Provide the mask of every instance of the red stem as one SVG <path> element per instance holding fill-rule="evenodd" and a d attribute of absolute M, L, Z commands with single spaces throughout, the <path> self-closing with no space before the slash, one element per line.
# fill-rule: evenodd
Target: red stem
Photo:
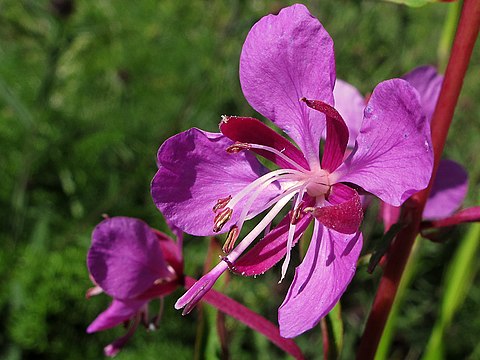
<path fill-rule="evenodd" d="M 202 301 L 212 305 L 220 311 L 240 321 L 252 329 L 266 336 L 270 341 L 281 349 L 297 359 L 305 359 L 300 349 L 292 339 L 287 339 L 280 336 L 278 327 L 258 314 L 243 305 L 224 295 L 212 289 L 202 298 Z M 185 279 L 185 288 L 188 289 L 196 283 L 196 279 L 186 276 Z"/>
<path fill-rule="evenodd" d="M 399 234 L 389 250 L 388 260 L 385 267 L 360 344 L 357 354 L 357 359 L 362 360 L 374 359 L 374 357 L 398 288 L 403 271 L 415 239 L 419 232 L 422 213 L 433 183 L 457 102 L 476 39 L 480 28 L 480 0 L 465 0 L 463 6 L 448 65 L 445 73 L 445 77 L 431 124 L 432 140 L 435 158 L 433 173 L 428 188 L 416 194 L 407 202 L 404 213 L 404 218 L 408 224 Z"/>

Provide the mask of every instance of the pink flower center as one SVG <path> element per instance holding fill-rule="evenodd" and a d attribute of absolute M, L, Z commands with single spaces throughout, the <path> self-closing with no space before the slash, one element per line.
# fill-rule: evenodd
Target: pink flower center
<path fill-rule="evenodd" d="M 323 169 L 319 169 L 312 173 L 309 177 L 307 181 L 306 190 L 308 195 L 315 197 L 325 196 L 330 190 L 330 186 L 329 173 Z"/>

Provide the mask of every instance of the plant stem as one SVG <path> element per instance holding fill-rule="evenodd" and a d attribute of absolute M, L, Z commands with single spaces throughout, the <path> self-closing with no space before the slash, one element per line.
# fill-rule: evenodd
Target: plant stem
<path fill-rule="evenodd" d="M 436 174 L 456 105 L 480 26 L 480 0 L 465 0 L 463 6 L 448 65 L 445 73 L 445 77 L 431 124 L 432 141 L 435 158 L 433 171 L 429 186 L 424 190 L 411 197 L 405 205 L 404 218 L 408 224 L 399 234 L 389 250 L 388 260 L 375 297 L 371 312 L 364 331 L 357 354 L 357 359 L 366 360 L 374 358 L 382 334 L 398 288 L 403 271 L 415 239 L 419 232 L 423 209 Z"/>
<path fill-rule="evenodd" d="M 220 311 L 240 321 L 255 331 L 264 335 L 275 345 L 292 356 L 296 359 L 305 359 L 300 349 L 293 340 L 281 337 L 278 327 L 258 314 L 241 304 L 223 294 L 211 289 L 202 299 L 202 301 L 211 305 Z M 185 288 L 188 289 L 195 284 L 197 280 L 186 275 L 185 280 Z"/>

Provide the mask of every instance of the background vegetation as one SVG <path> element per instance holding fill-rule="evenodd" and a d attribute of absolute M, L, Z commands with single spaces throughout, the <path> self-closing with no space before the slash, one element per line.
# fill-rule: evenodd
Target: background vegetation
<path fill-rule="evenodd" d="M 250 27 L 262 16 L 291 3 L 287 1 L 220 1 L 144 0 L 140 1 L 0 0 L 0 287 L 0 359 L 102 359 L 102 347 L 124 332 L 122 328 L 87 336 L 84 329 L 110 302 L 106 295 L 85 301 L 85 290 L 91 286 L 85 264 L 91 231 L 103 214 L 140 217 L 159 229 L 166 229 L 162 218 L 153 204 L 149 192 L 149 183 L 156 170 L 155 155 L 160 144 L 169 136 L 193 126 L 215 132 L 221 114 L 256 116 L 241 94 L 238 78 L 238 61 L 242 43 Z M 437 63 L 436 49 L 449 4 L 433 4 L 417 9 L 371 0 L 304 1 L 335 40 L 338 77 L 347 80 L 367 94 L 383 79 L 400 76 L 419 65 Z M 420 260 L 413 284 L 409 287 L 394 340 L 392 358 L 418 359 L 425 347 L 442 298 L 442 283 L 448 264 L 469 226 L 464 226 L 447 234 L 448 241 L 438 245 L 425 240 L 420 243 Z M 463 164 L 470 173 L 470 191 L 465 205 L 473 205 L 479 197 L 480 164 L 478 160 L 480 125 L 480 54 L 477 46 L 466 80 L 446 149 L 447 156 Z M 138 331 L 118 359 L 193 358 L 197 314 L 183 318 L 172 306 L 180 291 L 167 299 L 161 327 L 155 332 Z M 448 358 L 480 358 L 480 280 L 477 276 L 444 341 Z M 355 279 L 342 301 L 345 336 L 344 358 L 351 358 L 373 299 L 379 271 L 372 276 L 360 265 Z M 277 286 L 278 271 L 256 279 L 233 277 L 225 291 L 231 296 L 274 321 L 289 280 Z M 276 358 L 279 353 L 263 337 L 228 319 L 231 359 Z M 188 274 L 199 276 L 209 240 L 187 237 L 185 251 Z M 310 358 L 321 358 L 321 335 L 319 327 L 297 339 Z M 364 229 L 370 241 L 377 239 L 383 230 L 371 211 Z"/>

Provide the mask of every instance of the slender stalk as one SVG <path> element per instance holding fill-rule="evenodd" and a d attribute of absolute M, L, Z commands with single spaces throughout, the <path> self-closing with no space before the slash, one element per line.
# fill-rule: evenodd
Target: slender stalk
<path fill-rule="evenodd" d="M 223 294 L 222 294 L 212 289 L 202 298 L 202 301 L 212 305 L 220 311 L 240 321 L 255 331 L 264 335 L 274 344 L 278 347 L 292 356 L 296 359 L 305 359 L 300 349 L 292 339 L 288 339 L 281 337 L 277 326 L 253 311 Z M 186 276 L 185 279 L 185 288 L 187 289 L 193 286 L 197 281 L 196 279 Z"/>
<path fill-rule="evenodd" d="M 435 157 L 434 167 L 429 186 L 425 190 L 414 195 L 405 205 L 404 218 L 407 222 L 407 226 L 400 232 L 389 250 L 388 260 L 375 297 L 371 312 L 364 331 L 357 354 L 357 359 L 366 360 L 374 358 L 377 348 L 397 291 L 403 271 L 415 239 L 419 232 L 422 213 L 438 168 L 440 159 L 465 75 L 479 30 L 480 24 L 480 0 L 465 0 L 463 6 L 460 19 L 440 95 L 431 123 L 432 140 Z"/>
<path fill-rule="evenodd" d="M 439 72 L 444 72 L 446 68 L 451 47 L 455 33 L 461 6 L 461 1 L 456 1 L 446 5 L 448 8 L 447 16 L 444 24 L 437 51 L 438 64 L 438 68 Z"/>

